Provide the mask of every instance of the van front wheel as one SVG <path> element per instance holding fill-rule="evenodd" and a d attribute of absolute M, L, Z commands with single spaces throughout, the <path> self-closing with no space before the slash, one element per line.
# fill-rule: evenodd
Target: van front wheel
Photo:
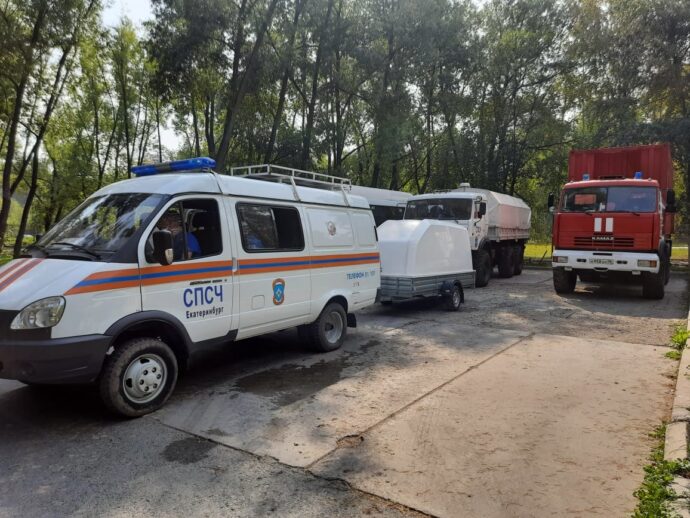
<path fill-rule="evenodd" d="M 340 348 L 345 338 L 347 330 L 347 318 L 346 311 L 340 303 L 332 302 L 325 307 L 316 321 L 306 327 L 304 335 L 309 343 L 310 348 L 318 352 L 329 352 Z"/>
<path fill-rule="evenodd" d="M 163 406 L 173 391 L 176 384 L 178 373 L 178 365 L 174 354 L 168 345 L 159 339 L 151 338 L 137 338 L 122 342 L 105 361 L 103 370 L 99 379 L 100 396 L 106 406 L 112 411 L 125 417 L 138 417 L 154 411 Z"/>

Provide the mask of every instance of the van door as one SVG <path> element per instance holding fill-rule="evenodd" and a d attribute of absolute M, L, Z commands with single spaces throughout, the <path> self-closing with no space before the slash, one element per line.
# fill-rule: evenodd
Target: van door
<path fill-rule="evenodd" d="M 169 203 L 148 230 L 139 247 L 142 305 L 144 311 L 161 311 L 174 316 L 184 325 L 192 341 L 197 342 L 224 337 L 233 329 L 232 303 L 233 299 L 232 244 L 229 231 L 229 221 L 221 197 L 197 195 L 177 198 Z M 173 234 L 174 246 L 174 260 L 171 265 L 163 266 L 154 262 L 153 256 L 152 233 L 156 230 L 168 230 Z"/>
<path fill-rule="evenodd" d="M 308 320 L 311 309 L 311 290 L 310 257 L 305 239 L 300 207 L 294 205 L 275 202 L 241 201 L 228 201 L 228 208 L 234 208 L 238 222 L 239 244 L 238 249 L 239 329 L 238 338 L 261 334 L 290 327 L 304 323 Z"/>

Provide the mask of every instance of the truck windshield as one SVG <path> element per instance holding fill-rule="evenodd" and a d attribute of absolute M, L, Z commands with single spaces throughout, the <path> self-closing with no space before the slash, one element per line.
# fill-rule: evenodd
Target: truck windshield
<path fill-rule="evenodd" d="M 563 194 L 561 208 L 562 212 L 655 212 L 657 208 L 657 189 L 652 187 L 613 186 L 615 187 L 593 187 L 566 189 Z"/>
<path fill-rule="evenodd" d="M 446 220 L 469 220 L 471 217 L 473 201 L 471 199 L 453 198 L 443 199 L 439 198 L 409 201 L 406 208 L 404 219 L 415 220 L 429 219 Z"/>
<path fill-rule="evenodd" d="M 145 193 L 124 193 L 90 198 L 78 207 L 46 233 L 36 246 L 48 256 L 62 256 L 71 255 L 93 260 L 106 260 L 121 248 L 125 243 L 141 226 L 145 225 L 163 199 L 164 195 Z"/>

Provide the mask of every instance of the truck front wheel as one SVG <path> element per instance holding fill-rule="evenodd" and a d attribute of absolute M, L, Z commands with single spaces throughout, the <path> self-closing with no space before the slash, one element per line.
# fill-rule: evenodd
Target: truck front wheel
<path fill-rule="evenodd" d="M 172 393 L 176 384 L 178 373 L 178 365 L 175 355 L 167 344 L 157 338 L 136 338 L 121 343 L 105 361 L 103 370 L 99 379 L 100 396 L 106 406 L 112 411 L 126 417 L 139 417 L 154 411 L 163 406 Z"/>
<path fill-rule="evenodd" d="M 474 268 L 476 272 L 475 285 L 477 287 L 484 287 L 488 284 L 491 277 L 492 269 L 491 259 L 489 254 L 485 249 L 480 249 L 475 252 L 473 259 L 474 261 Z"/>
<path fill-rule="evenodd" d="M 553 282 L 556 293 L 561 294 L 568 294 L 573 292 L 576 286 L 577 278 L 575 272 L 570 271 L 566 271 L 563 269 L 553 269 Z"/>
<path fill-rule="evenodd" d="M 513 255 L 513 247 L 506 246 L 498 250 L 498 261 L 497 259 L 499 276 L 503 278 L 508 278 L 512 277 L 514 273 Z"/>
<path fill-rule="evenodd" d="M 643 272 L 642 287 L 643 285 L 643 298 L 650 299 L 659 300 L 664 298 L 665 290 L 666 267 L 665 262 L 661 261 L 660 271 L 656 273 Z"/>

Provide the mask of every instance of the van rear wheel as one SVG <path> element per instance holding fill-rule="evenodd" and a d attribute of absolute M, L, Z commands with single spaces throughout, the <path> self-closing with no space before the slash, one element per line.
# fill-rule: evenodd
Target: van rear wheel
<path fill-rule="evenodd" d="M 154 411 L 163 406 L 172 393 L 176 384 L 178 373 L 178 366 L 176 358 L 169 346 L 161 340 L 153 338 L 136 338 L 124 342 L 105 360 L 104 367 L 98 382 L 101 399 L 110 410 L 125 417 L 139 417 Z"/>
<path fill-rule="evenodd" d="M 306 338 L 311 349 L 317 352 L 329 352 L 340 348 L 346 336 L 347 330 L 347 315 L 343 306 L 337 302 L 332 302 L 327 305 L 318 317 L 316 321 L 304 328 L 303 336 Z"/>

